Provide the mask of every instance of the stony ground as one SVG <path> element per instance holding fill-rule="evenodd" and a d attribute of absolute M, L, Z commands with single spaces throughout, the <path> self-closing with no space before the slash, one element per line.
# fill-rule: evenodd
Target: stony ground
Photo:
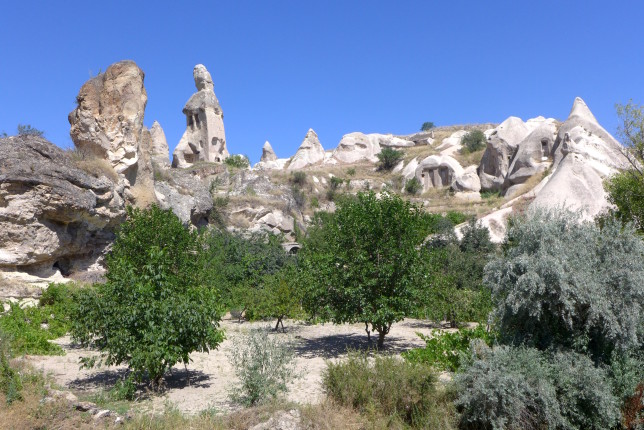
<path fill-rule="evenodd" d="M 195 353 L 190 356 L 193 360 L 186 370 L 182 365 L 175 366 L 167 378 L 167 390 L 162 396 L 151 396 L 138 404 L 141 410 L 153 412 L 162 410 L 170 404 L 185 413 L 197 413 L 206 409 L 224 412 L 234 408 L 228 398 L 230 389 L 236 380 L 229 358 L 230 351 L 244 339 L 251 328 L 268 327 L 270 323 L 240 323 L 233 319 L 226 319 L 222 322 L 227 338 L 218 349 L 209 353 Z M 286 323 L 287 334 L 270 332 L 270 336 L 288 337 L 295 346 L 297 372 L 302 376 L 291 385 L 287 400 L 300 403 L 318 403 L 324 397 L 321 385 L 322 374 L 328 360 L 336 360 L 346 355 L 347 349 L 363 349 L 369 347 L 363 324 L 345 324 L 341 325 L 325 324 L 312 325 L 290 321 Z M 56 341 L 66 350 L 66 356 L 31 356 L 27 358 L 36 368 L 52 375 L 58 384 L 81 395 L 113 386 L 114 382 L 125 374 L 125 367 L 113 367 L 79 371 L 78 358 L 91 355 L 95 352 L 74 347 L 66 336 Z M 409 319 L 393 325 L 385 341 L 386 352 L 395 354 L 424 344 L 415 333 L 429 334 L 432 328 L 426 321 Z"/>

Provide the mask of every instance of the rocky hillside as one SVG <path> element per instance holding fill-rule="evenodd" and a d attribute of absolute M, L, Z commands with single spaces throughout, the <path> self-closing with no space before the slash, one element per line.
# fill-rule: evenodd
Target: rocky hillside
<path fill-rule="evenodd" d="M 265 230 L 284 235 L 285 241 L 293 246 L 298 231 L 304 231 L 315 210 L 334 210 L 334 199 L 341 193 L 354 193 L 361 190 L 387 190 L 404 194 L 434 213 L 457 210 L 478 216 L 490 229 L 495 240 L 502 240 L 508 215 L 529 207 L 566 205 L 582 209 L 591 217 L 608 207 L 602 184 L 603 179 L 628 165 L 618 142 L 599 125 L 582 99 L 575 99 L 569 118 L 562 123 L 551 118 L 538 117 L 524 121 L 513 116 L 498 124 L 438 127 L 430 131 L 400 136 L 354 132 L 344 135 L 334 149 L 326 150 L 313 129 L 307 131 L 297 152 L 291 158 L 278 159 L 269 142 L 264 143 L 261 161 L 254 166 L 245 166 L 241 157 L 230 158 L 226 144 L 222 109 L 215 94 L 212 79 L 205 67 L 197 64 L 193 72 L 196 91 L 183 108 L 187 128 L 170 161 L 168 146 L 161 124 L 155 122 L 149 131 L 143 124 L 147 96 L 143 71 L 132 61 L 123 61 L 110 66 L 105 73 L 86 82 L 79 91 L 76 109 L 69 114 L 74 151 L 64 151 L 44 139 L 30 135 L 0 139 L 0 268 L 6 277 L 32 275 L 41 280 L 101 270 L 102 257 L 113 239 L 115 227 L 124 219 L 126 204 L 146 206 L 154 203 L 173 210 L 183 221 L 198 226 L 213 224 L 239 230 Z M 473 152 L 463 151 L 462 137 L 474 130 L 484 133 L 485 147 Z M 392 170 L 377 169 L 379 153 L 393 149 L 403 154 Z"/>

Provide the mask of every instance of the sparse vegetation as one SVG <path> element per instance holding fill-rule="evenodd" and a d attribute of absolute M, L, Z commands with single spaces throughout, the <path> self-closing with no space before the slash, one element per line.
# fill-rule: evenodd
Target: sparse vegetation
<path fill-rule="evenodd" d="M 423 131 L 428 131 L 434 128 L 435 127 L 434 123 L 430 121 L 431 122 L 424 122 L 422 125 L 420 130 Z"/>
<path fill-rule="evenodd" d="M 44 131 L 35 128 L 28 124 L 24 125 L 22 124 L 18 124 L 17 129 L 18 135 L 21 136 L 30 136 L 43 137 L 44 135 Z"/>
<path fill-rule="evenodd" d="M 405 182 L 405 191 L 409 194 L 413 195 L 417 194 L 421 191 L 422 187 L 421 183 L 416 177 L 410 179 Z"/>
<path fill-rule="evenodd" d="M 119 180 L 119 177 L 109 161 L 109 160 L 99 156 L 88 150 L 84 150 L 79 148 L 75 148 L 67 151 L 75 167 L 80 169 L 92 176 L 98 178 L 104 176 L 116 184 Z"/>
<path fill-rule="evenodd" d="M 483 149 L 486 147 L 486 139 L 485 134 L 480 130 L 476 129 L 471 131 L 470 131 L 462 137 L 461 142 L 462 147 L 460 151 L 464 154 L 473 153 Z"/>
<path fill-rule="evenodd" d="M 236 168 L 245 168 L 249 167 L 250 163 L 248 157 L 244 155 L 239 154 L 231 155 L 224 160 L 225 164 L 228 166 Z"/>
<path fill-rule="evenodd" d="M 376 155 L 379 161 L 378 164 L 378 170 L 385 171 L 389 171 L 392 169 L 403 159 L 404 153 L 403 151 L 394 149 L 389 147 L 384 147 L 386 148 L 382 148 L 381 152 Z"/>

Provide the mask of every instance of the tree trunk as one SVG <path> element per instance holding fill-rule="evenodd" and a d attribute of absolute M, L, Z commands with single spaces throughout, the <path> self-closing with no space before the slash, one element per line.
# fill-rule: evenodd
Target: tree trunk
<path fill-rule="evenodd" d="M 369 323 L 365 322 L 365 330 L 368 336 L 368 342 L 371 342 L 370 331 L 368 325 L 368 324 Z"/>
<path fill-rule="evenodd" d="M 384 329 L 378 332 L 378 336 L 377 349 L 379 350 L 383 348 L 385 335 L 387 334 L 385 330 Z"/>

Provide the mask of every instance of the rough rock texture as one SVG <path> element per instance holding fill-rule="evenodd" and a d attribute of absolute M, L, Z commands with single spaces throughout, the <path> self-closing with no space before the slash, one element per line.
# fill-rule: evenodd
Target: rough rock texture
<path fill-rule="evenodd" d="M 113 228 L 124 219 L 124 203 L 117 191 L 117 186 L 105 177 L 96 178 L 75 167 L 72 160 L 61 149 L 44 139 L 32 136 L 0 138 L 0 265 L 3 269 L 26 271 L 46 277 L 58 271 L 67 274 L 95 263 L 105 248 L 113 239 Z"/>
<path fill-rule="evenodd" d="M 481 190 L 481 186 L 479 177 L 477 173 L 477 166 L 469 166 L 462 171 L 462 173 L 455 178 L 451 185 L 452 189 L 456 191 L 465 192 L 469 191 L 472 192 L 478 192 Z"/>
<path fill-rule="evenodd" d="M 272 147 L 268 141 L 266 141 L 263 146 L 262 151 L 262 155 L 260 161 L 263 162 L 267 162 L 276 161 L 278 158 Z"/>
<path fill-rule="evenodd" d="M 325 157 L 325 152 L 319 140 L 317 135 L 313 129 L 309 129 L 302 143 L 295 154 L 292 158 L 287 168 L 289 170 L 296 170 L 308 166 L 322 162 Z"/>
<path fill-rule="evenodd" d="M 448 138 L 443 139 L 441 143 L 436 149 L 440 151 L 442 155 L 446 155 L 450 156 L 461 148 L 461 141 L 464 135 L 468 132 L 464 130 L 458 130 L 450 135 Z"/>
<path fill-rule="evenodd" d="M 504 187 L 506 188 L 523 183 L 528 179 L 537 173 L 545 171 L 550 165 L 551 156 L 554 146 L 556 127 L 554 123 L 548 123 L 544 122 L 532 131 L 520 144 L 508 170 Z"/>
<path fill-rule="evenodd" d="M 415 157 L 402 169 L 401 174 L 407 181 L 415 176 L 416 168 L 417 168 L 419 163 L 417 158 Z"/>
<path fill-rule="evenodd" d="M 415 171 L 415 177 L 419 180 L 423 187 L 423 191 L 433 188 L 451 186 L 455 179 L 463 174 L 463 168 L 456 160 L 449 156 L 433 155 L 427 157 L 420 162 Z"/>
<path fill-rule="evenodd" d="M 355 132 L 344 135 L 335 150 L 333 151 L 332 158 L 341 163 L 350 164 L 365 160 L 371 162 L 375 162 L 378 160 L 376 154 L 380 153 L 381 149 L 378 140 L 370 138 L 370 136 L 359 132 Z"/>
<path fill-rule="evenodd" d="M 550 207 L 563 205 L 572 209 L 582 209 L 588 217 L 593 217 L 609 206 L 603 186 L 603 179 L 621 169 L 629 168 L 628 161 L 621 151 L 621 145 L 599 125 L 589 109 L 582 99 L 577 98 L 568 118 L 560 128 L 554 146 L 554 157 L 553 172 L 549 180 L 537 195 L 531 206 Z"/>
<path fill-rule="evenodd" d="M 151 142 L 150 155 L 153 163 L 159 166 L 168 167 L 170 166 L 169 153 L 169 148 L 165 134 L 160 124 L 155 120 L 149 131 L 150 132 Z"/>
<path fill-rule="evenodd" d="M 498 191 L 502 189 L 512 159 L 517 149 L 518 144 L 527 136 L 530 131 L 519 117 L 509 117 L 494 130 L 491 132 L 487 142 L 487 146 L 478 169 L 482 190 L 487 191 Z"/>
<path fill-rule="evenodd" d="M 182 112 L 186 115 L 187 127 L 173 154 L 173 167 L 185 168 L 198 161 L 221 162 L 229 156 L 226 145 L 223 117 L 223 112 L 214 91 L 213 81 L 205 66 L 199 64 L 194 67 L 193 74 L 197 92 L 193 94 L 184 107 Z"/>
<path fill-rule="evenodd" d="M 147 101 L 147 95 L 143 84 L 144 74 L 133 61 L 121 61 L 108 67 L 105 73 L 91 79 L 82 86 L 76 98 L 78 107 L 67 116 L 71 126 L 70 134 L 74 143 L 80 150 L 90 152 L 101 158 L 108 159 L 116 171 L 124 176 L 129 182 L 134 182 L 136 174 L 138 158 L 138 149 L 142 134 L 144 112 Z"/>

